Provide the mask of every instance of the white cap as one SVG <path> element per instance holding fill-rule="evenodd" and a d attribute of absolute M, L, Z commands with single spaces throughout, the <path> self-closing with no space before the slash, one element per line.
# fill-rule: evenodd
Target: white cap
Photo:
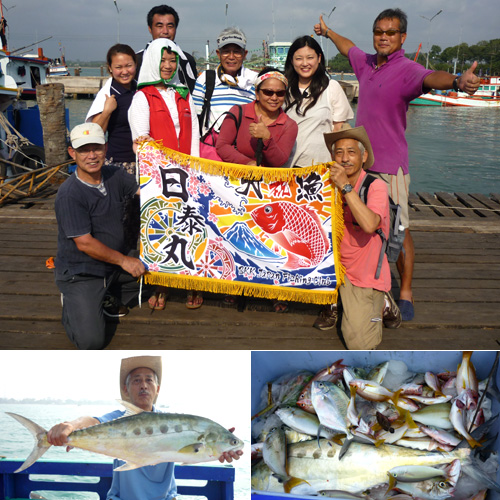
<path fill-rule="evenodd" d="M 94 123 L 83 123 L 85 124 L 78 125 L 73 128 L 70 134 L 71 145 L 75 149 L 87 144 L 105 144 L 106 142 L 105 136 L 102 128 L 98 124 Z"/>

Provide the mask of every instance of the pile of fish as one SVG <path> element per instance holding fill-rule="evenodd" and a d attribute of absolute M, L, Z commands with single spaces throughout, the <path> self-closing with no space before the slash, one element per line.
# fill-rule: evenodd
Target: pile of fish
<path fill-rule="evenodd" d="M 241 450 L 244 443 L 221 425 L 207 418 L 184 414 L 160 413 L 146 412 L 125 401 L 120 401 L 127 409 L 125 416 L 111 421 L 72 432 L 67 440 L 70 446 L 120 459 L 127 462 L 114 470 L 122 471 L 165 462 L 177 462 L 189 464 L 218 460 L 224 452 Z M 41 457 L 52 445 L 47 441 L 47 431 L 22 415 L 6 412 L 27 428 L 33 435 L 36 441 L 33 451 L 17 472 L 25 470 Z"/>
<path fill-rule="evenodd" d="M 472 360 L 472 351 L 466 351 L 456 372 L 412 373 L 403 361 L 390 360 L 371 369 L 348 366 L 339 360 L 315 374 L 304 372 L 284 375 L 263 390 L 263 411 L 254 417 L 252 425 L 252 489 L 262 491 L 272 491 L 305 495 L 317 495 L 341 499 L 363 498 L 367 500 L 394 498 L 399 500 L 452 498 L 456 500 L 485 498 L 488 488 L 500 492 L 500 485 L 495 482 L 498 460 L 497 453 L 491 450 L 490 430 L 498 424 L 492 414 L 492 398 L 500 401 L 500 395 L 496 383 L 498 354 L 487 380 L 478 382 Z"/>

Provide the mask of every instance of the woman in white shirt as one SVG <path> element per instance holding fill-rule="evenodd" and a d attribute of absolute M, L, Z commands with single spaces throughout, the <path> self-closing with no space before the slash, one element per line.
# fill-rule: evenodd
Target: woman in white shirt
<path fill-rule="evenodd" d="M 168 39 L 160 38 L 150 43 L 144 54 L 138 81 L 138 91 L 134 96 L 129 111 L 129 121 L 134 141 L 151 140 L 162 141 L 165 147 L 193 156 L 199 157 L 199 138 L 198 121 L 195 109 L 188 87 L 181 83 L 177 71 L 179 64 L 179 58 L 185 59 L 183 52 L 175 43 Z M 157 290 L 149 300 L 149 308 L 154 309 L 164 309 L 168 294 L 166 287 L 157 287 Z M 187 296 L 186 307 L 193 309 L 201 307 L 203 300 L 202 293 L 195 291 L 190 291 Z"/>
<path fill-rule="evenodd" d="M 299 129 L 296 145 L 287 165 L 291 167 L 307 167 L 312 165 L 331 161 L 331 155 L 325 144 L 323 134 L 339 130 L 344 122 L 353 118 L 354 114 L 340 85 L 337 81 L 329 79 L 326 70 L 324 55 L 320 46 L 316 40 L 310 36 L 303 36 L 296 39 L 290 47 L 285 65 L 285 74 L 289 83 L 285 103 L 285 110 L 288 116 L 297 122 Z"/>

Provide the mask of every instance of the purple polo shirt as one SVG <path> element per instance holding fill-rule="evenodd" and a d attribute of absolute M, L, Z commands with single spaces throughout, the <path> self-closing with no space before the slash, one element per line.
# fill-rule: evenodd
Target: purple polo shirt
<path fill-rule="evenodd" d="M 348 57 L 359 82 L 359 93 L 356 122 L 356 126 L 364 126 L 370 139 L 374 154 L 375 162 L 370 170 L 396 175 L 400 166 L 404 173 L 408 174 L 408 147 L 405 136 L 406 124 L 406 118 L 409 102 L 423 93 L 423 80 L 433 72 L 406 58 L 402 49 L 390 55 L 386 63 L 377 69 L 377 54 L 369 55 L 355 46 L 349 50 Z"/>

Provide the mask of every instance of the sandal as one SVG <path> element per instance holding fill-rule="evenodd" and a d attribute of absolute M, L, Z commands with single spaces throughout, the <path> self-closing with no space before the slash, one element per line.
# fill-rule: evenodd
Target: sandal
<path fill-rule="evenodd" d="M 189 291 L 187 295 L 186 307 L 189 309 L 196 309 L 201 307 L 203 303 L 203 298 L 201 292 L 193 291 Z"/>
<path fill-rule="evenodd" d="M 277 300 L 276 299 L 273 303 L 273 306 L 274 312 L 279 313 L 284 313 L 288 311 L 289 305 L 288 307 L 288 302 Z"/>
<path fill-rule="evenodd" d="M 154 292 L 152 296 L 148 299 L 149 308 L 153 310 L 164 310 L 166 305 L 167 295 L 165 292 Z"/>

